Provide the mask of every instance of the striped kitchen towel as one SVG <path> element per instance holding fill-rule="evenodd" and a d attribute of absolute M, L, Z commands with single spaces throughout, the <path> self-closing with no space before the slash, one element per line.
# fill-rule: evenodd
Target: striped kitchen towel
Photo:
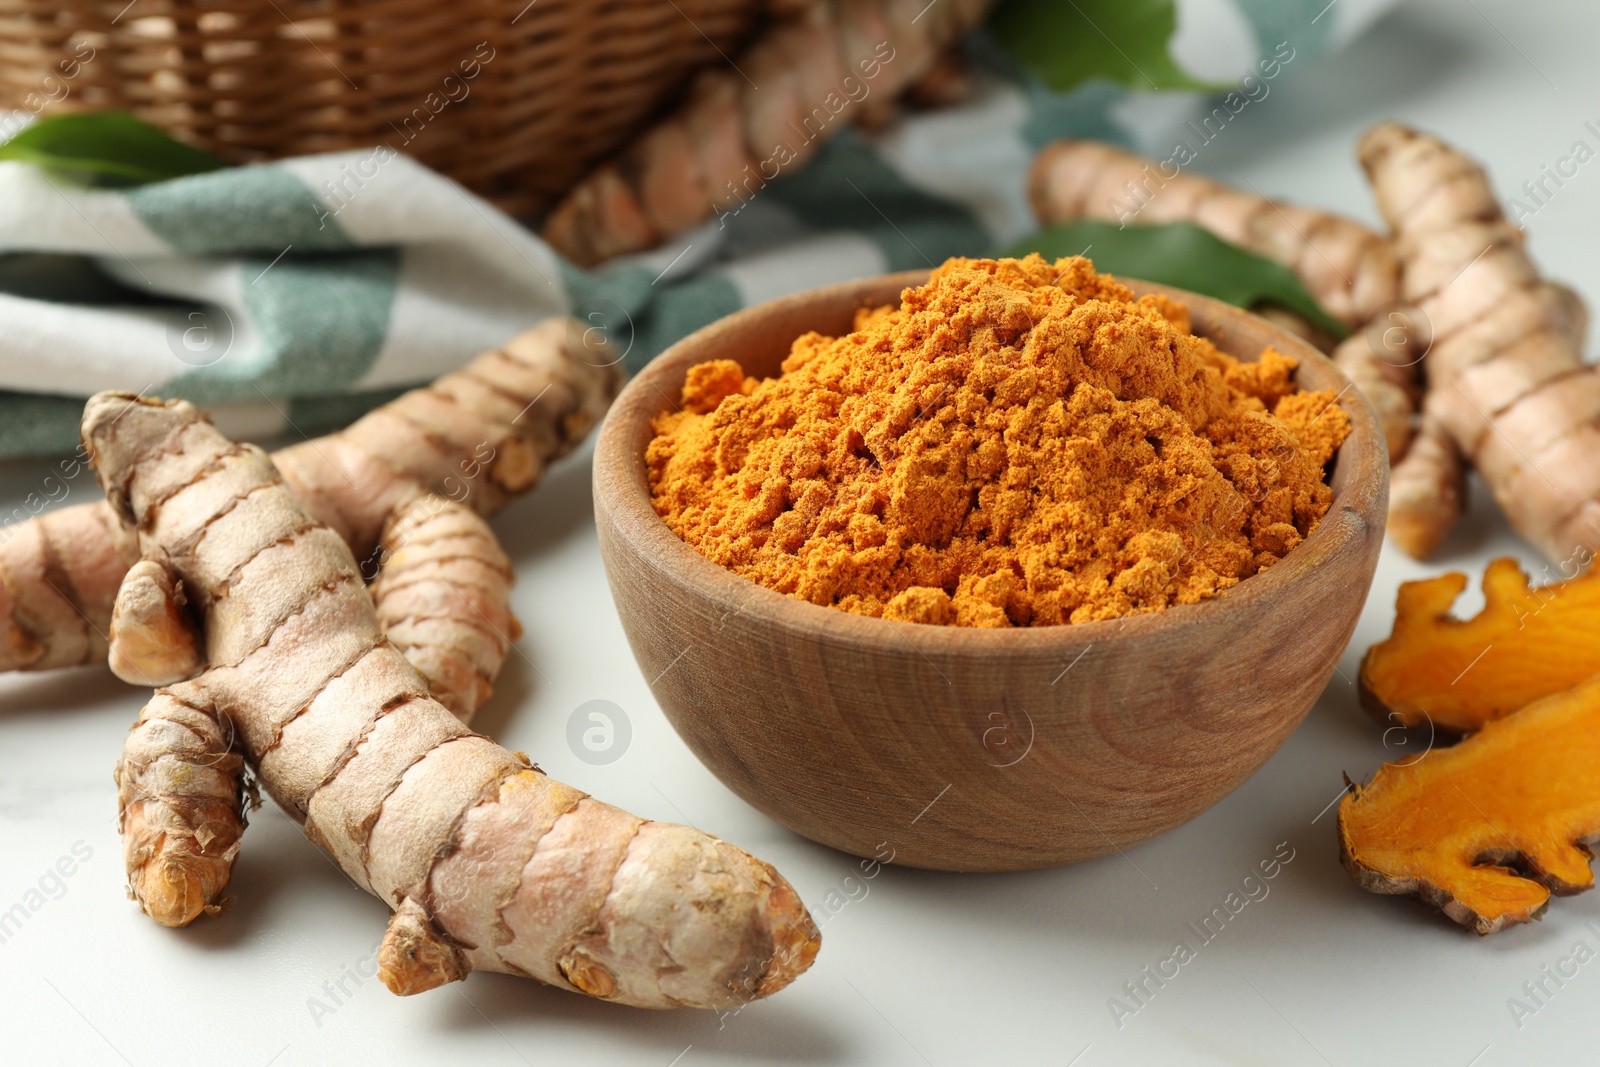
<path fill-rule="evenodd" d="M 609 340 L 633 370 L 682 335 L 740 307 L 821 284 L 995 251 L 1036 228 L 1023 185 L 1032 154 L 1046 141 L 1062 136 L 1099 137 L 1165 155 L 1182 123 L 1210 105 L 1194 93 L 1144 93 L 1097 81 L 1064 96 L 1044 91 L 979 34 L 972 43 L 982 72 L 975 96 L 957 108 L 908 116 L 872 135 L 845 130 L 800 171 L 762 186 L 732 211 L 652 252 L 581 272 L 562 260 L 531 231 L 458 186 L 386 146 L 225 170 L 120 191 L 74 187 L 22 162 L 0 162 L 0 457 L 73 449 L 83 398 L 102 388 L 187 397 L 209 408 L 229 434 L 261 441 L 325 432 L 409 386 L 427 381 L 549 315 L 572 314 Z M 1350 40 L 1390 3 L 1379 0 L 1180 0 L 1174 57 L 1200 77 L 1228 78 L 1273 55 L 1288 70 Z"/>

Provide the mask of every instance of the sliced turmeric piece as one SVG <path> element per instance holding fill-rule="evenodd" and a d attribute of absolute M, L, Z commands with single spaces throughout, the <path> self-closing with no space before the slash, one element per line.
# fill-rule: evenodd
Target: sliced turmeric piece
<path fill-rule="evenodd" d="M 1449 749 L 1435 750 L 1415 762 L 1385 764 L 1366 787 L 1357 787 L 1340 802 L 1339 817 L 1341 860 L 1358 883 L 1369 892 L 1416 895 L 1482 935 L 1540 917 L 1552 893 L 1567 896 L 1593 887 L 1590 844 L 1600 838 L 1600 677 L 1533 703 Z"/>
<path fill-rule="evenodd" d="M 1360 685 L 1363 705 L 1387 725 L 1420 726 L 1429 722 L 1439 735 L 1467 734 L 1538 699 L 1568 688 L 1600 671 L 1600 572 L 1533 589 L 1514 559 L 1502 558 L 1492 562 L 1483 574 L 1484 608 L 1469 620 L 1450 617 L 1451 605 L 1467 586 L 1467 576 L 1456 571 L 1431 579 L 1404 583 L 1398 593 L 1396 622 L 1391 637 L 1369 648 L 1361 666 Z"/>

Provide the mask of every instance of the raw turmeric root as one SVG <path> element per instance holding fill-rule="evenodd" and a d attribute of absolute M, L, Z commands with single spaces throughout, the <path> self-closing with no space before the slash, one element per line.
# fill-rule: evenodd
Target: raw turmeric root
<path fill-rule="evenodd" d="M 1388 725 L 1418 726 L 1426 724 L 1447 735 L 1470 733 L 1537 700 L 1556 693 L 1600 672 L 1600 641 L 1594 633 L 1600 616 L 1600 576 L 1590 574 L 1533 590 L 1514 559 L 1494 560 L 1483 573 L 1484 608 L 1470 620 L 1449 618 L 1450 607 L 1468 583 L 1459 571 L 1401 585 L 1397 600 L 1397 615 L 1392 635 L 1369 649 L 1361 663 L 1360 686 L 1363 704 Z"/>
<path fill-rule="evenodd" d="M 1419 426 L 1391 471 L 1387 533 L 1400 548 L 1415 559 L 1425 559 L 1435 551 L 1466 508 L 1467 482 L 1465 462 L 1454 442 L 1438 421 L 1425 413 Z M 1374 394 L 1365 393 L 1370 401 Z"/>
<path fill-rule="evenodd" d="M 654 246 L 670 236 L 739 206 L 769 181 L 804 164 L 823 142 L 858 119 L 869 99 L 895 98 L 937 64 L 942 48 L 982 21 L 995 0 L 947 0 L 931 5 L 924 0 L 821 0 L 798 9 L 798 18 L 770 28 L 728 68 L 709 67 L 696 78 L 683 104 L 614 161 L 603 165 L 578 184 L 552 211 L 541 234 L 561 253 L 581 267 Z"/>
<path fill-rule="evenodd" d="M 106 507 L 100 503 L 53 510 L 6 530 L 0 545 L 0 670 L 44 670 L 104 661 L 108 650 L 108 630 L 120 580 L 137 557 L 136 544 Z"/>
<path fill-rule="evenodd" d="M 1482 935 L 1540 917 L 1552 893 L 1568 896 L 1593 886 L 1589 845 L 1600 837 L 1600 679 L 1592 679 L 1492 723 L 1454 748 L 1430 751 L 1423 759 L 1382 767 L 1368 786 L 1358 787 L 1340 802 L 1339 823 L 1342 862 L 1362 887 L 1377 893 L 1414 894 Z"/>
<path fill-rule="evenodd" d="M 1393 351 L 1383 349 L 1381 339 L 1387 331 L 1382 320 L 1345 338 L 1333 350 L 1330 357 L 1373 407 L 1385 439 L 1392 464 L 1406 455 L 1414 440 L 1414 421 L 1416 406 L 1413 394 L 1415 379 L 1415 362 L 1409 358 L 1410 345 L 1402 340 Z"/>
<path fill-rule="evenodd" d="M 1401 254 L 1403 291 L 1431 320 L 1433 343 L 1426 359 L 1425 420 L 1436 423 L 1485 480 L 1514 528 L 1553 562 L 1600 546 L 1600 430 L 1600 371 L 1585 365 L 1580 355 L 1587 315 L 1576 295 L 1543 279 L 1524 249 L 1522 233 L 1506 219 L 1481 167 L 1437 139 L 1393 122 L 1372 128 L 1362 139 L 1358 153 Z M 1419 491 L 1391 498 L 1391 522 L 1414 531 L 1401 545 L 1416 554 L 1432 551 L 1459 513 Z M 1437 450 L 1411 456 L 1395 467 L 1394 484 L 1447 488 L 1459 479 L 1447 455 Z"/>
<path fill-rule="evenodd" d="M 464 718 L 485 700 L 517 628 L 509 610 L 510 567 L 481 518 L 534 485 L 548 464 L 571 449 L 603 415 L 620 382 L 605 353 L 572 350 L 572 321 L 553 319 L 476 358 L 467 366 L 373 411 L 343 431 L 281 450 L 273 456 L 291 490 L 316 518 L 338 531 L 363 563 L 363 577 L 383 576 L 372 588 L 387 636 L 428 677 L 434 695 Z M 137 546 L 105 502 L 55 510 L 23 524 L 0 547 L 0 670 L 39 670 L 105 660 L 119 584 L 138 556 Z M 131 649 L 143 624 L 129 605 L 120 625 L 124 648 Z M 159 685 L 145 663 L 125 665 L 128 680 Z M 166 647 L 171 634 L 152 634 L 155 648 Z"/>
<path fill-rule="evenodd" d="M 396 993 L 421 992 L 480 969 L 521 974 L 599 998 L 648 1007 L 735 1005 L 780 990 L 811 964 L 820 936 L 794 891 L 770 866 L 698 830 L 641 820 L 548 778 L 525 759 L 472 732 L 431 695 L 423 676 L 380 631 L 379 617 L 345 535 L 313 519 L 262 451 L 226 440 L 189 405 L 105 392 L 89 400 L 82 429 L 110 506 L 137 536 L 144 563 L 164 571 L 168 588 L 181 582 L 203 632 L 208 667 L 191 679 L 157 690 L 129 738 L 117 771 L 128 872 L 136 897 L 158 922 L 179 926 L 216 907 L 239 845 L 245 767 L 351 878 L 396 910 L 380 952 L 380 977 Z M 434 563 L 444 560 L 466 514 L 455 512 L 423 540 Z"/>
<path fill-rule="evenodd" d="M 1046 225 L 1086 218 L 1132 223 L 1194 222 L 1224 240 L 1278 262 L 1293 270 L 1328 314 L 1354 329 L 1361 327 L 1399 296 L 1399 266 L 1388 239 L 1361 224 L 1325 211 L 1272 201 L 1187 171 L 1166 178 L 1159 163 L 1105 143 L 1065 139 L 1047 146 L 1037 156 L 1030 172 L 1030 195 L 1037 215 Z"/>

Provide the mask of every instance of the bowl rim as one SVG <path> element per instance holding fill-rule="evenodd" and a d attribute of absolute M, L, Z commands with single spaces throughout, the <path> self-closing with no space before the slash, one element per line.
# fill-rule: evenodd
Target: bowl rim
<path fill-rule="evenodd" d="M 1383 528 L 1387 504 L 1388 461 L 1386 445 L 1371 405 L 1327 355 L 1275 324 L 1211 297 L 1130 277 L 1115 276 L 1139 295 L 1161 293 L 1220 318 L 1246 316 L 1271 336 L 1271 347 L 1311 365 L 1341 388 L 1336 398 L 1350 417 L 1351 431 L 1334 458 L 1344 478 L 1319 526 L 1276 564 L 1203 601 L 1092 622 L 1023 627 L 983 628 L 925 624 L 861 615 L 782 594 L 707 559 L 672 531 L 653 506 L 643 451 L 654 436 L 641 434 L 643 448 L 630 447 L 638 422 L 650 420 L 666 406 L 642 402 L 647 390 L 666 400 L 676 393 L 662 387 L 661 379 L 679 376 L 702 358 L 695 351 L 716 334 L 754 326 L 760 319 L 815 303 L 852 302 L 858 307 L 873 303 L 866 295 L 925 284 L 930 271 L 912 270 L 855 279 L 784 296 L 747 307 L 699 328 L 660 353 L 628 381 L 607 414 L 596 441 L 593 481 L 595 510 L 608 516 L 611 532 L 634 542 L 631 548 L 674 581 L 722 607 L 722 619 L 744 616 L 814 638 L 845 644 L 880 644 L 890 638 L 923 656 L 1039 652 L 1056 656 L 1093 645 L 1137 641 L 1162 633 L 1201 628 L 1218 613 L 1267 609 L 1277 595 L 1342 552 L 1359 551 L 1370 527 Z"/>

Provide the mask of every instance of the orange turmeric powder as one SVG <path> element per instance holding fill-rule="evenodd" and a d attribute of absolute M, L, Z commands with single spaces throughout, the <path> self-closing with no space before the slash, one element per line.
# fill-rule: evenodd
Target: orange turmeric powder
<path fill-rule="evenodd" d="M 1034 255 L 1021 260 L 948 260 L 924 286 L 905 290 L 900 307 L 863 311 L 846 337 L 806 334 L 795 341 L 778 377 L 757 381 L 730 360 L 697 365 L 687 375 L 680 409 L 657 416 L 647 456 L 654 506 L 672 530 L 710 560 L 778 592 L 869 616 L 961 626 L 1054 625 L 1112 618 L 1207 599 L 1276 562 L 1308 536 L 1332 503 L 1323 469 L 1350 429 L 1333 393 L 1297 392 L 1291 379 L 1297 360 L 1267 348 L 1256 363 L 1237 361 L 1191 333 L 1186 308 L 1160 297 L 1141 298 L 1079 256 L 1051 262 Z"/>

